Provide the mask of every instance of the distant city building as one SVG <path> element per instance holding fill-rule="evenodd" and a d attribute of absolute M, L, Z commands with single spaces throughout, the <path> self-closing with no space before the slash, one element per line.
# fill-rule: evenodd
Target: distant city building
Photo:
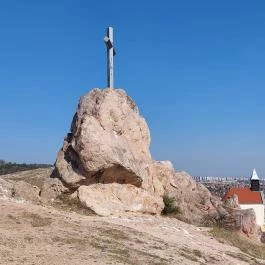
<path fill-rule="evenodd" d="M 235 187 L 228 190 L 223 199 L 223 201 L 224 201 L 233 197 L 231 196 L 237 195 L 239 207 L 242 209 L 247 209 L 251 208 L 255 211 L 256 217 L 256 223 L 261 226 L 264 224 L 264 197 L 263 192 L 260 191 L 260 181 L 255 169 L 254 168 L 252 175 L 250 179 L 250 188 L 248 187 L 241 187 L 235 188 Z"/>

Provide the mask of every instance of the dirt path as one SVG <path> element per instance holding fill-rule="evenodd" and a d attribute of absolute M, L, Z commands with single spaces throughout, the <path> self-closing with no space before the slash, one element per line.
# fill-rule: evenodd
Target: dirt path
<path fill-rule="evenodd" d="M 186 265 L 197 264 L 262 264 L 235 248 L 218 242 L 210 236 L 206 228 L 199 228 L 179 221 L 175 219 L 151 216 L 103 217 L 81 215 L 73 212 L 67 212 L 50 207 L 0 200 L 0 265 L 38 264 L 43 265 L 53 265 L 112 264 L 155 265 L 178 264 Z"/>

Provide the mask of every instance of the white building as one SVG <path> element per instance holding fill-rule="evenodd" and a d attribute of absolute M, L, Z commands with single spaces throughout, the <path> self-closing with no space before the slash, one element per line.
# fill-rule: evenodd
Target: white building
<path fill-rule="evenodd" d="M 238 202 L 241 209 L 247 209 L 251 208 L 254 209 L 256 216 L 256 223 L 261 226 L 265 225 L 264 224 L 264 200 L 263 191 L 260 191 L 259 177 L 258 176 L 255 169 L 254 168 L 251 178 L 250 177 L 251 186 L 250 188 L 246 187 L 240 188 L 231 188 L 226 194 L 224 198 L 224 200 L 231 198 L 234 194 L 236 194 L 238 198 Z"/>

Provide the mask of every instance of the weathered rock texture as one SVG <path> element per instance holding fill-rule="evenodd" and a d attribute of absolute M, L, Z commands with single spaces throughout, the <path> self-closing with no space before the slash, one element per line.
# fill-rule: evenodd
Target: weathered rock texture
<path fill-rule="evenodd" d="M 175 172 L 172 164 L 168 161 L 157 161 L 153 163 L 153 168 L 155 193 L 161 196 L 165 194 L 169 197 L 175 199 L 175 205 L 179 211 L 179 217 L 185 221 L 192 223 L 202 223 L 205 216 L 213 212 L 216 213 L 216 207 L 219 205 L 214 205 L 214 199 L 207 188 L 201 184 L 194 181 L 191 176 L 184 172 Z"/>
<path fill-rule="evenodd" d="M 40 203 L 40 189 L 36 186 L 34 186 L 26 182 L 21 180 L 17 181 L 11 180 L 5 180 L 0 177 L 0 199 L 4 200 L 25 201 L 29 201 L 35 203 Z"/>
<path fill-rule="evenodd" d="M 21 198 L 31 202 L 40 203 L 40 189 L 36 186 L 34 186 L 24 181 L 17 181 L 19 182 L 14 182 L 13 187 L 13 197 L 17 198 Z"/>
<path fill-rule="evenodd" d="M 161 198 L 166 194 L 174 198 L 183 218 L 191 222 L 199 222 L 204 215 L 214 208 L 209 191 L 203 186 L 196 183 L 187 173 L 176 173 L 170 161 L 153 161 L 149 150 L 150 144 L 150 132 L 145 120 L 140 115 L 136 105 L 123 90 L 107 88 L 103 90 L 95 89 L 81 98 L 71 126 L 71 130 L 65 138 L 63 146 L 58 154 L 53 175 L 57 177 L 73 192 L 78 189 L 78 197 L 84 204 L 98 212 L 106 212 L 109 206 L 109 213 L 125 211 L 139 211 L 153 213 L 161 212 Z M 116 196 L 119 188 L 122 200 L 118 200 Z M 126 185 L 105 185 L 111 183 L 130 184 Z M 91 185 L 99 183 L 106 184 L 104 185 Z M 138 209 L 135 205 L 143 205 Z M 106 203 L 104 197 L 106 193 Z"/>
<path fill-rule="evenodd" d="M 147 168 L 151 158 L 149 150 L 150 140 L 150 135 L 148 127 L 145 121 L 139 114 L 138 109 L 135 104 L 126 94 L 123 90 L 105 89 L 106 90 L 94 89 L 88 94 L 82 97 L 80 100 L 77 111 L 73 119 L 70 132 L 65 139 L 63 147 L 57 156 L 56 167 L 57 173 L 64 183 L 70 187 L 75 188 L 81 185 L 88 185 L 94 183 L 110 183 L 115 182 L 123 184 L 131 184 L 140 187 L 144 179 L 148 177 L 148 172 Z"/>
<path fill-rule="evenodd" d="M 233 230 L 241 232 L 245 234 L 249 237 L 253 237 L 257 238 L 259 233 L 259 228 L 256 224 L 256 217 L 255 213 L 253 209 L 245 209 L 243 210 L 241 209 L 224 206 L 224 209 L 226 212 L 222 219 L 222 224 L 226 229 Z"/>
<path fill-rule="evenodd" d="M 222 205 L 223 210 L 223 214 L 219 214 L 219 217 L 221 217 L 221 223 L 226 229 L 233 230 L 241 232 L 245 234 L 249 237 L 255 237 L 257 238 L 259 236 L 260 230 L 256 223 L 256 217 L 254 209 L 250 208 L 251 209 L 240 209 L 240 207 L 238 201 L 238 197 L 235 193 L 231 198 L 225 200 L 223 207 Z"/>
<path fill-rule="evenodd" d="M 97 214 L 102 216 L 106 216 L 114 214 L 116 215 L 125 212 L 138 212 L 152 214 L 160 214 L 164 206 L 163 201 L 161 197 L 153 196 L 148 192 L 142 189 L 136 187 L 130 184 L 123 184 L 113 183 L 111 184 L 95 184 L 88 186 L 83 186 L 79 187 L 78 192 L 78 197 L 82 204 L 86 206 Z"/>
<path fill-rule="evenodd" d="M 7 199 L 12 197 L 12 190 L 13 186 L 12 183 L 9 182 L 5 180 L 0 177 L 0 199 Z"/>
<path fill-rule="evenodd" d="M 231 198 L 226 199 L 224 203 L 226 206 L 233 208 L 240 208 L 238 198 L 239 197 L 235 194 L 234 193 L 231 197 Z"/>
<path fill-rule="evenodd" d="M 12 199 L 17 200 L 29 201 L 36 203 L 46 203 L 54 199 L 63 192 L 67 191 L 67 189 L 58 178 L 49 178 L 53 170 L 52 168 L 41 168 L 39 169 L 29 170 L 17 172 L 0 176 L 0 199 L 2 198 L 8 200 Z"/>

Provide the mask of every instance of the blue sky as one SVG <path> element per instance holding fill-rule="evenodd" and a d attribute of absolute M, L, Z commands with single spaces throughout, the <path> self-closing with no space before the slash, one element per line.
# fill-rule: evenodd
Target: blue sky
<path fill-rule="evenodd" d="M 117 55 L 115 59 L 115 87 L 125 89 L 138 105 L 150 128 L 152 140 L 151 149 L 154 158 L 160 160 L 172 160 L 176 169 L 186 171 L 194 175 L 249 175 L 254 166 L 260 175 L 265 176 L 265 125 L 264 121 L 265 107 L 265 2 L 260 0 L 254 1 L 212 1 L 208 0 L 196 1 L 169 1 L 121 1 L 49 0 L 43 1 L 23 0 L 1 1 L 0 18 L 0 111 L 1 115 L 0 146 L 0 158 L 8 161 L 53 163 L 67 133 L 80 96 L 88 92 L 95 87 L 105 88 L 106 84 L 106 55 L 103 40 L 106 26 L 113 26 Z"/>

